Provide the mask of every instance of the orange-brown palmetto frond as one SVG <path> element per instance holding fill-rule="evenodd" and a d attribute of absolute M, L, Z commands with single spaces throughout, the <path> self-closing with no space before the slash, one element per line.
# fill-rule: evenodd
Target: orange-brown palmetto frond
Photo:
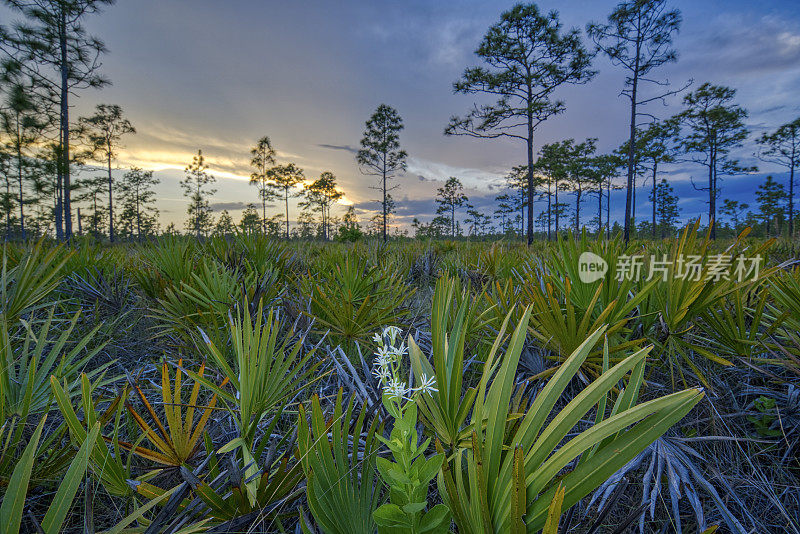
<path fill-rule="evenodd" d="M 197 407 L 197 401 L 201 383 L 194 381 L 184 415 L 183 409 L 181 371 L 176 372 L 173 385 L 168 366 L 165 361 L 162 365 L 162 396 L 164 411 L 164 424 L 137 383 L 132 386 L 154 423 L 155 428 L 151 427 L 142 415 L 128 402 L 126 407 L 136 423 L 144 433 L 144 437 L 154 448 L 147 448 L 120 441 L 120 447 L 142 457 L 169 467 L 177 467 L 189 461 L 196 454 L 201 437 L 217 401 L 217 394 L 213 395 L 207 406 Z M 202 409 L 202 414 L 195 425 L 195 408 Z M 202 377 L 205 367 L 204 363 L 197 372 Z M 228 383 L 226 378 L 221 385 Z M 178 367 L 183 365 L 180 359 Z"/>

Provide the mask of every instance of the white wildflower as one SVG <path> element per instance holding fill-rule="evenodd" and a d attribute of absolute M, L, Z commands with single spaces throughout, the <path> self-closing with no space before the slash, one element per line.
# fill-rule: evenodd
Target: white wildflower
<path fill-rule="evenodd" d="M 393 356 L 386 352 L 381 353 L 376 353 L 376 357 L 373 364 L 375 366 L 384 369 L 388 369 L 393 362 Z"/>
<path fill-rule="evenodd" d="M 407 398 L 408 391 L 405 382 L 393 379 L 388 381 L 384 387 L 384 393 L 391 398 L 396 398 L 400 399 Z"/>
<path fill-rule="evenodd" d="M 391 353 L 399 359 L 400 358 L 401 358 L 408 353 L 408 349 L 405 343 L 401 343 L 399 346 L 390 348 L 390 353 Z"/>
<path fill-rule="evenodd" d="M 393 357 L 392 347 L 380 346 L 374 353 L 377 358 L 381 358 L 387 361 L 391 361 Z"/>
<path fill-rule="evenodd" d="M 420 382 L 420 386 L 414 390 L 418 392 L 424 394 L 432 395 L 433 392 L 438 392 L 438 389 L 434 386 L 436 386 L 436 381 L 435 377 L 428 377 L 424 374 L 422 374 Z"/>
<path fill-rule="evenodd" d="M 387 367 L 383 366 L 378 366 L 373 370 L 373 374 L 378 381 L 382 385 L 386 383 L 390 380 L 391 376 Z"/>
<path fill-rule="evenodd" d="M 394 345 L 395 341 L 396 341 L 397 337 L 401 332 L 400 328 L 396 326 L 388 326 L 383 329 L 383 335 L 388 338 L 391 345 Z"/>

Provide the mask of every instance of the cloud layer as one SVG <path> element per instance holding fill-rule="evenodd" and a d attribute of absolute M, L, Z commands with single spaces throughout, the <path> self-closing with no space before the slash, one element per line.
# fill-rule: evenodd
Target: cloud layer
<path fill-rule="evenodd" d="M 360 173 L 354 158 L 367 116 L 382 102 L 397 107 L 406 124 L 400 140 L 409 154 L 408 173 L 395 179 L 398 222 L 406 224 L 414 217 L 433 217 L 435 189 L 451 175 L 460 178 L 474 204 L 489 213 L 509 168 L 524 162 L 524 145 L 515 141 L 447 138 L 441 134 L 450 115 L 464 113 L 477 98 L 452 94 L 452 84 L 475 59 L 472 53 L 484 32 L 512 2 L 392 0 L 375 4 L 366 0 L 332 4 L 328 2 L 272 3 L 239 0 L 222 4 L 209 0 L 139 0 L 119 3 L 88 22 L 89 30 L 105 39 L 111 52 L 104 60 L 104 71 L 115 83 L 100 93 L 85 91 L 77 101 L 78 112 L 88 112 L 97 102 L 120 103 L 140 133 L 127 139 L 119 163 L 154 169 L 162 182 L 157 192 L 164 222 L 182 222 L 186 206 L 178 184 L 191 157 L 201 148 L 217 180 L 214 207 L 237 212 L 257 199 L 256 189 L 249 185 L 249 149 L 262 135 L 270 135 L 281 162 L 291 161 L 303 167 L 309 180 L 326 170 L 334 172 L 347 196 L 366 217 L 375 209 L 375 178 Z M 786 0 L 759 5 L 747 1 L 672 2 L 683 12 L 684 24 L 676 43 L 681 59 L 655 74 L 679 86 L 689 79 L 730 85 L 738 90 L 737 101 L 751 112 L 748 122 L 754 135 L 800 115 L 797 91 L 800 74 L 800 4 Z M 568 111 L 544 124 L 536 134 L 536 145 L 569 137 L 598 137 L 600 151 L 611 151 L 626 139 L 627 102 L 618 96 L 625 75 L 602 57 L 597 58 L 598 77 L 590 84 L 560 91 Z M 542 10 L 559 9 L 565 26 L 582 28 L 591 20 L 602 20 L 617 2 L 580 0 L 564 2 L 539 2 Z M 703 174 L 700 167 L 683 164 L 665 170 L 680 195 L 684 218 L 704 213 L 703 195 L 692 189 L 689 178 Z M 764 173 L 781 171 L 764 165 L 761 175 L 726 179 L 724 195 L 751 198 Z M 657 102 L 646 111 L 664 117 L 680 110 L 677 96 L 665 107 Z M 751 144 L 736 155 L 752 161 L 754 149 Z M 292 199 L 290 219 L 296 217 L 296 199 Z M 619 214 L 619 198 L 613 212 Z"/>

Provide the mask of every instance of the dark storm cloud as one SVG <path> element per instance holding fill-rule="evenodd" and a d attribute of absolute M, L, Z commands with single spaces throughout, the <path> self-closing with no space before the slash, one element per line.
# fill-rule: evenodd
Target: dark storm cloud
<path fill-rule="evenodd" d="M 223 202 L 211 203 L 210 206 L 211 211 L 216 212 L 227 210 L 241 210 L 246 209 L 249 205 L 254 203 L 247 203 L 239 201 L 233 201 L 231 202 Z M 272 208 L 276 206 L 273 204 L 267 204 L 267 208 Z"/>
<path fill-rule="evenodd" d="M 349 145 L 343 145 L 323 144 L 319 144 L 316 146 L 333 150 L 337 150 L 349 152 L 354 154 L 358 154 L 358 149 Z"/>

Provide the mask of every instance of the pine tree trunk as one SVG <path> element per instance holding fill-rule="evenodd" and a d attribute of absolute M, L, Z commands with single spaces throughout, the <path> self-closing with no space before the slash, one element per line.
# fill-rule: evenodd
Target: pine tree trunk
<path fill-rule="evenodd" d="M 708 215 L 710 228 L 711 238 L 716 240 L 716 234 L 714 221 L 715 217 L 716 178 L 716 151 L 712 147 L 709 168 L 709 210 Z"/>
<path fill-rule="evenodd" d="M 653 173 L 652 178 L 653 182 L 652 189 L 652 235 L 654 239 L 656 236 L 656 216 L 657 194 L 656 182 L 657 170 L 657 161 L 654 159 Z"/>
<path fill-rule="evenodd" d="M 558 199 L 558 194 L 559 186 L 557 178 L 555 184 L 555 203 L 554 207 L 555 213 L 555 236 L 557 240 L 559 231 L 559 219 L 560 209 Z"/>
<path fill-rule="evenodd" d="M 66 12 L 62 7 L 59 41 L 61 56 L 61 100 L 60 104 L 62 133 L 61 152 L 62 163 L 63 185 L 62 189 L 64 221 L 64 239 L 69 242 L 72 235 L 71 202 L 70 163 L 69 153 L 70 155 L 69 134 L 70 130 L 69 121 L 69 72 L 67 59 Z"/>
<path fill-rule="evenodd" d="M 286 236 L 287 240 L 288 240 L 290 236 L 289 225 L 289 219 L 288 196 L 288 187 L 285 187 L 285 205 L 286 227 Z"/>
<path fill-rule="evenodd" d="M 602 234 L 602 230 L 603 226 L 602 221 L 602 198 L 603 192 L 602 183 L 601 181 L 598 193 L 598 239 Z"/>
<path fill-rule="evenodd" d="M 11 196 L 10 189 L 10 181 L 6 179 L 6 207 L 8 208 L 6 211 L 6 230 L 5 241 L 9 241 L 11 232 L 11 207 L 10 200 Z"/>
<path fill-rule="evenodd" d="M 551 239 L 552 214 L 552 194 L 550 186 L 552 184 L 548 184 L 547 201 L 548 201 L 547 208 L 547 217 L 548 221 L 547 236 L 548 241 L 552 240 Z"/>
<path fill-rule="evenodd" d="M 533 117 L 530 111 L 527 115 L 527 188 L 527 243 L 530 247 L 533 241 L 533 191 L 534 187 L 533 172 Z"/>
<path fill-rule="evenodd" d="M 790 239 L 794 237 L 793 217 L 794 209 L 794 173 L 795 169 L 794 158 L 792 158 L 790 169 L 789 192 L 789 235 Z"/>
<path fill-rule="evenodd" d="M 637 99 L 641 43 L 641 34 L 637 35 L 636 50 L 636 54 L 631 90 L 631 104 L 630 127 L 628 154 L 627 183 L 626 203 L 624 227 L 624 240 L 626 244 L 630 241 L 631 227 L 634 210 L 633 204 L 634 186 L 634 169 L 635 151 L 636 133 Z"/>
<path fill-rule="evenodd" d="M 21 236 L 24 241 L 26 237 L 24 218 L 24 209 L 23 186 L 22 159 L 21 138 L 18 132 L 17 155 L 18 185 L 19 191 L 19 200 L 20 226 Z M 10 215 L 10 208 L 9 210 L 9 217 Z M 10 230 L 10 224 L 9 226 L 9 232 Z"/>
<path fill-rule="evenodd" d="M 382 182 L 383 198 L 382 209 L 383 213 L 382 222 L 382 233 L 383 241 L 386 242 L 387 240 L 387 178 L 386 159 L 387 155 L 385 152 L 383 155 Z"/>
<path fill-rule="evenodd" d="M 606 215 L 606 235 L 607 239 L 610 239 L 610 204 L 611 182 L 611 178 L 608 178 L 607 185 L 606 183 L 607 188 L 607 192 Z"/>
<path fill-rule="evenodd" d="M 113 195 L 112 191 L 113 181 L 112 172 L 111 145 L 110 140 L 107 146 L 108 152 L 108 184 L 109 206 L 109 239 L 112 244 L 114 241 L 114 227 L 113 204 Z"/>

